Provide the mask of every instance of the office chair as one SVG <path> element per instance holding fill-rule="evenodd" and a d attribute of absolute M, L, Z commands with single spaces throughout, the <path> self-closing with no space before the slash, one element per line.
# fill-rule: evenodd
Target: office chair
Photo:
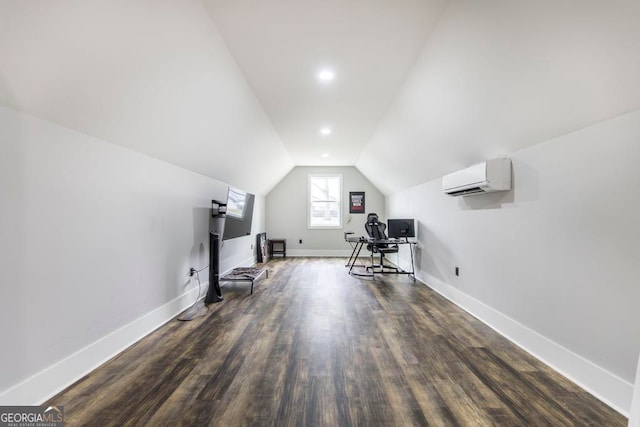
<path fill-rule="evenodd" d="M 367 249 L 371 252 L 371 266 L 366 268 L 375 272 L 375 268 L 380 268 L 380 272 L 384 272 L 385 268 L 394 270 L 398 273 L 398 268 L 384 264 L 385 254 L 398 252 L 398 245 L 390 245 L 387 243 L 377 243 L 373 242 L 367 245 Z M 367 216 L 367 221 L 365 224 L 365 228 L 370 239 L 377 241 L 389 240 L 385 233 L 386 224 L 379 221 L 377 213 L 369 213 Z M 374 264 L 374 253 L 380 253 L 380 260 L 379 264 Z"/>

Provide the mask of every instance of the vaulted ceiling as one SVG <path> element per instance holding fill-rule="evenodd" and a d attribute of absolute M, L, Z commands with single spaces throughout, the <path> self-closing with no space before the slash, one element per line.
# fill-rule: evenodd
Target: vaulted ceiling
<path fill-rule="evenodd" d="M 640 50 L 640 3 L 629 0 L 546 0 L 534 2 L 522 0 L 185 0 L 92 0 L 22 1 L 0 0 L 0 103 L 75 130 L 258 193 L 267 193 L 294 165 L 354 165 L 386 194 L 415 185 L 484 159 L 504 155 L 640 107 Z M 319 81 L 318 72 L 328 68 L 336 75 L 332 81 Z M 329 136 L 319 133 L 324 126 L 331 129 Z"/>
<path fill-rule="evenodd" d="M 352 0 L 294 1 L 288 0 L 244 1 L 205 0 L 214 22 L 296 165 L 354 165 L 372 136 L 378 124 L 417 59 L 444 5 L 444 0 L 406 0 L 384 1 Z M 330 81 L 322 81 L 317 76 L 322 70 L 331 70 L 336 76 Z M 331 135 L 320 134 L 322 128 L 331 129 Z"/>

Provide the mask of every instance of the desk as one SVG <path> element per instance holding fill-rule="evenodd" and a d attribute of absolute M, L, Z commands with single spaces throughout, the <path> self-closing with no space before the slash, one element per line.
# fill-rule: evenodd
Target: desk
<path fill-rule="evenodd" d="M 355 243 L 354 247 L 346 267 L 349 267 L 349 274 L 361 276 L 373 277 L 376 273 L 381 274 L 402 274 L 411 275 L 415 281 L 414 267 L 413 246 L 417 243 L 406 239 L 389 239 L 379 240 L 363 237 L 348 237 L 346 240 L 350 243 Z M 366 244 L 376 245 L 377 244 L 400 245 L 409 245 L 409 249 L 411 257 L 411 271 L 407 271 L 403 270 L 398 267 L 398 271 L 391 272 L 383 270 L 376 272 L 374 268 L 371 269 L 371 274 L 365 274 L 353 272 L 353 269 L 355 265 L 362 248 Z"/>

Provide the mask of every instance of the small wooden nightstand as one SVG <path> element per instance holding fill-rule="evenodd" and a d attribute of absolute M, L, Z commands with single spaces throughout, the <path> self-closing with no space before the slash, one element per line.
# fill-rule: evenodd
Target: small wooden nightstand
<path fill-rule="evenodd" d="M 286 258 L 286 239 L 270 239 L 269 242 L 269 253 L 272 258 L 275 255 L 281 255 Z"/>

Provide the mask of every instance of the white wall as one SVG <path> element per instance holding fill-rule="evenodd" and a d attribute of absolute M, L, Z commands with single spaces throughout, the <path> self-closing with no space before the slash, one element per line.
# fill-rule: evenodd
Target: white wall
<path fill-rule="evenodd" d="M 638 220 L 640 175 L 640 110 L 552 140 L 512 153 L 514 190 L 506 192 L 452 199 L 442 193 L 440 178 L 394 194 L 388 198 L 387 215 L 415 217 L 419 223 L 419 254 L 417 258 L 420 278 L 488 321 L 528 349 L 570 376 L 624 413 L 629 411 L 640 341 L 640 314 L 636 305 L 640 299 L 638 246 L 640 231 Z M 454 275 L 454 266 L 460 266 L 460 277 Z"/>
<path fill-rule="evenodd" d="M 0 355 L 0 404 L 36 404 L 168 319 L 195 300 L 197 283 L 188 277 L 189 267 L 202 268 L 208 264 L 209 201 L 226 197 L 227 184 L 12 110 L 0 106 L 0 315 L 2 351 Z M 232 263 L 251 262 L 253 256 L 248 239 L 225 246 L 223 269 L 233 267 Z M 256 204 L 255 230 L 264 230 L 264 202 Z M 201 273 L 202 282 L 208 281 L 208 269 Z"/>
<path fill-rule="evenodd" d="M 366 221 L 366 213 L 376 212 L 384 220 L 384 198 L 380 191 L 376 188 L 354 167 L 296 167 L 266 196 L 266 226 L 268 238 L 287 238 L 287 255 L 312 256 L 341 256 L 350 254 L 349 246 L 344 240 L 344 232 L 351 231 L 358 235 L 365 234 L 364 225 Z M 308 174 L 332 173 L 343 174 L 343 204 L 342 208 L 343 220 L 343 229 L 327 230 L 310 230 L 307 223 L 308 185 Z M 349 214 L 348 197 L 350 191 L 365 191 L 365 214 Z M 304 240 L 302 244 L 298 243 L 300 239 Z"/>

